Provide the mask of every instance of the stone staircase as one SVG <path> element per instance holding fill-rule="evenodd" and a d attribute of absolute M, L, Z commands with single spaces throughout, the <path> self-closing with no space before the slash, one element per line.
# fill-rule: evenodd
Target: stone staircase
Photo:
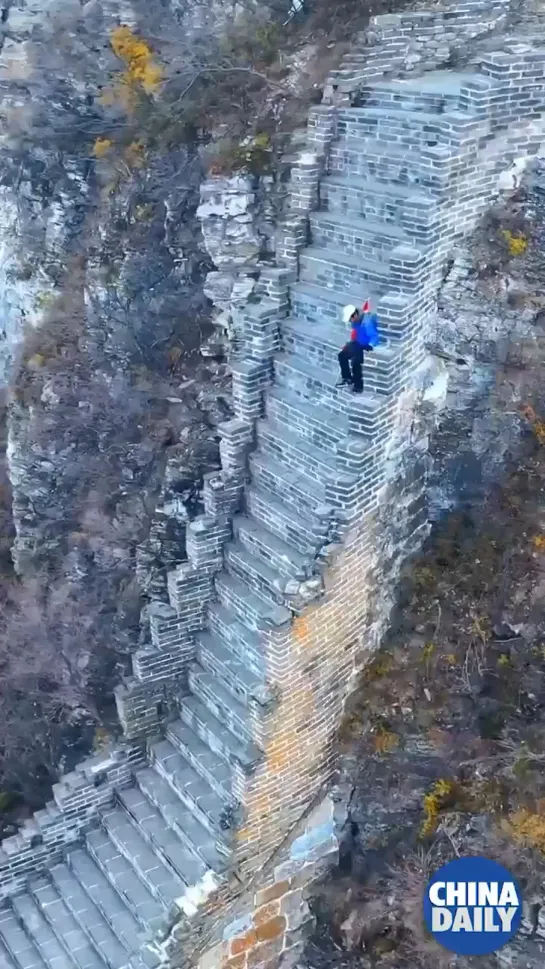
<path fill-rule="evenodd" d="M 241 503 L 241 460 L 246 461 L 248 442 L 240 421 L 230 422 L 231 448 L 223 447 L 224 468 L 232 461 L 234 486 L 229 493 L 229 475 L 221 482 L 208 481 L 207 516 L 193 526 L 187 562 L 168 578 L 172 606 L 157 606 L 154 642 L 134 655 L 134 683 L 122 691 L 120 708 L 127 735 L 142 735 L 150 710 L 166 723 L 161 739 L 148 741 L 146 765 L 132 771 L 132 786 L 116 786 L 113 798 L 81 828 L 81 836 L 6 898 L 0 914 L 0 969 L 152 969 L 169 956 L 162 942 L 177 916 L 190 916 L 227 876 L 233 851 L 232 834 L 247 784 L 263 762 L 267 716 L 276 701 L 269 682 L 271 655 L 266 635 L 290 630 L 293 619 L 322 597 L 328 557 L 362 507 L 372 508 L 385 481 L 384 450 L 400 394 L 410 386 L 425 354 L 427 291 L 436 285 L 436 266 L 448 206 L 457 193 L 443 172 L 456 171 L 465 131 L 474 131 L 479 119 L 464 102 L 463 92 L 481 84 L 482 76 L 436 72 L 422 77 L 368 86 L 365 106 L 339 108 L 337 135 L 329 154 L 329 172 L 320 185 L 320 207 L 310 214 L 310 244 L 299 254 L 298 269 L 273 362 L 275 376 L 255 414 L 255 447 L 248 456 L 250 474 Z M 384 342 L 365 360 L 365 392 L 359 397 L 338 386 L 337 351 L 347 336 L 339 314 L 346 301 L 360 302 L 369 297 L 382 315 Z M 252 358 L 254 335 L 250 325 L 239 346 L 242 359 Z M 413 265 L 432 267 L 416 290 Z M 252 395 L 253 371 L 240 369 Z M 186 657 L 172 676 L 172 656 Z M 155 709 L 164 701 L 170 705 L 168 717 Z M 264 297 L 258 309 L 265 320 L 268 303 Z M 463 195 L 466 183 L 459 177 L 458 190 Z"/>

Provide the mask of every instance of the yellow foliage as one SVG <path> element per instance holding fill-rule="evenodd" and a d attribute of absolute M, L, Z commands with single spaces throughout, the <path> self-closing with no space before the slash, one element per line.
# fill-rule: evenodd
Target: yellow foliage
<path fill-rule="evenodd" d="M 490 631 L 488 627 L 488 620 L 484 617 L 475 616 L 472 623 L 472 632 L 480 638 L 483 643 L 489 641 L 490 637 Z"/>
<path fill-rule="evenodd" d="M 424 836 L 431 834 L 435 830 L 437 823 L 440 811 L 451 802 L 456 789 L 454 783 L 445 779 L 439 779 L 434 784 L 430 790 L 423 798 L 423 805 L 425 817 L 420 833 Z"/>
<path fill-rule="evenodd" d="M 45 362 L 45 356 L 40 353 L 35 353 L 28 359 L 27 364 L 28 369 L 33 370 L 37 370 L 41 368 Z"/>
<path fill-rule="evenodd" d="M 529 422 L 532 426 L 533 432 L 537 440 L 540 445 L 545 445 L 545 421 L 541 420 L 534 409 L 531 405 L 526 405 L 522 411 L 523 415 Z"/>
<path fill-rule="evenodd" d="M 108 731 L 103 726 L 97 726 L 94 733 L 93 744 L 93 749 L 95 753 L 100 753 L 107 747 L 110 739 Z"/>
<path fill-rule="evenodd" d="M 545 551 L 545 534 L 541 534 L 533 538 L 533 542 L 534 548 L 540 551 Z"/>
<path fill-rule="evenodd" d="M 170 366 L 175 367 L 182 355 L 182 348 L 179 346 L 172 346 L 168 351 L 168 358 Z"/>
<path fill-rule="evenodd" d="M 510 256 L 514 257 L 519 256 L 525 253 L 528 247 L 528 239 L 522 234 L 514 234 L 509 230 L 503 230 L 501 234 L 506 243 L 508 250 Z"/>
<path fill-rule="evenodd" d="M 516 841 L 522 845 L 533 847 L 544 853 L 545 853 L 545 814 L 537 813 L 532 812 L 525 808 L 521 808 L 509 816 L 507 820 L 503 822 L 503 827 L 513 838 Z M 542 801 L 539 807 L 544 807 Z"/>
<path fill-rule="evenodd" d="M 251 147 L 257 149 L 267 150 L 271 148 L 271 143 L 269 135 L 266 133 L 260 133 L 255 136 L 252 142 Z"/>
<path fill-rule="evenodd" d="M 381 754 L 390 752 L 392 750 L 399 744 L 399 737 L 393 732 L 382 726 L 381 726 L 373 736 L 373 745 L 376 752 Z"/>
<path fill-rule="evenodd" d="M 387 655 L 383 655 L 368 666 L 365 672 L 365 677 L 367 681 L 372 681 L 387 675 L 393 670 L 393 662 L 391 657 Z"/>
<path fill-rule="evenodd" d="M 152 218 L 153 214 L 153 205 L 149 203 L 144 204 L 136 205 L 134 211 L 134 218 L 139 221 L 146 221 Z"/>
<path fill-rule="evenodd" d="M 429 642 L 424 645 L 422 652 L 422 662 L 427 663 L 435 653 L 436 646 L 433 642 Z"/>
<path fill-rule="evenodd" d="M 413 571 L 412 576 L 415 587 L 419 591 L 427 590 L 436 583 L 436 576 L 431 568 L 423 567 L 416 567 Z"/>
<path fill-rule="evenodd" d="M 113 143 L 109 138 L 98 137 L 95 141 L 93 150 L 95 157 L 102 158 L 106 155 L 113 145 Z"/>
<path fill-rule="evenodd" d="M 501 668 L 510 668 L 512 665 L 510 658 L 507 654 L 501 654 L 498 659 L 498 666 Z"/>
<path fill-rule="evenodd" d="M 39 309 L 46 309 L 52 306 L 56 298 L 54 294 L 50 292 L 42 292 L 37 295 L 36 300 L 36 307 Z"/>
<path fill-rule="evenodd" d="M 139 142 L 133 142 L 125 148 L 123 155 L 126 162 L 132 168 L 141 168 L 145 163 L 145 147 L 143 143 Z"/>
<path fill-rule="evenodd" d="M 456 665 L 458 661 L 456 655 L 453 653 L 449 653 L 444 657 L 447 663 L 451 666 L 452 666 Z"/>
<path fill-rule="evenodd" d="M 134 34 L 128 26 L 118 26 L 112 31 L 110 40 L 112 48 L 117 57 L 125 63 L 126 67 L 120 82 L 129 88 L 140 87 L 149 95 L 158 89 L 163 79 L 164 73 L 162 66 L 155 62 L 153 53 L 146 41 Z"/>

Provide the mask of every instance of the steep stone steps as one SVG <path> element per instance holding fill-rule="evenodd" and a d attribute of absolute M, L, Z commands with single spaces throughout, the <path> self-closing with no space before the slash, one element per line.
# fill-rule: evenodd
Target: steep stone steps
<path fill-rule="evenodd" d="M 3 943 L 0 938 L 0 969 L 24 969 L 21 963 L 16 964 L 9 954 Z M 35 969 L 35 967 L 31 967 L 31 969 Z M 46 965 L 42 963 L 42 965 Z"/>
<path fill-rule="evenodd" d="M 73 932 L 73 939 L 67 945 L 64 933 L 66 923 L 58 923 L 58 912 L 51 907 L 50 917 L 56 927 L 54 929 L 45 914 L 44 909 L 37 899 L 39 892 L 41 897 L 43 890 L 51 886 L 45 879 L 32 879 L 29 884 L 29 891 L 12 899 L 12 903 L 14 911 L 28 936 L 33 939 L 44 962 L 52 969 L 74 965 L 80 969 L 103 969 L 104 963 L 68 912 L 68 932 Z"/>
<path fill-rule="evenodd" d="M 166 867 L 167 871 L 171 871 L 187 886 L 196 882 L 205 874 L 206 867 L 200 858 L 183 844 L 174 831 L 165 826 L 162 816 L 144 792 L 138 786 L 119 791 L 118 801 L 135 829 Z"/>
<path fill-rule="evenodd" d="M 384 148 L 405 146 L 413 151 L 442 145 L 455 146 L 459 141 L 459 133 L 461 126 L 466 129 L 478 123 L 474 117 L 467 113 L 459 110 L 441 114 L 418 112 L 411 113 L 401 109 L 389 108 L 374 108 L 362 107 L 340 111 L 337 128 L 339 137 L 349 140 L 353 139 L 379 141 L 383 144 Z"/>
<path fill-rule="evenodd" d="M 259 634 L 239 622 L 233 612 L 218 602 L 211 602 L 208 607 L 208 626 L 211 632 L 225 644 L 229 649 L 248 669 L 257 680 L 262 681 L 264 677 L 265 663 Z"/>
<path fill-rule="evenodd" d="M 354 480 L 352 476 L 336 475 L 334 479 L 315 480 L 295 467 L 284 465 L 257 451 L 249 458 L 253 484 L 260 489 L 269 491 L 277 500 L 281 500 L 294 513 L 308 517 L 322 508 L 337 506 L 331 494 L 339 487 L 351 488 Z"/>
<path fill-rule="evenodd" d="M 231 771 L 225 755 L 217 750 L 222 745 L 223 727 L 216 719 L 213 723 L 208 710 L 197 696 L 184 696 L 179 704 L 181 718 L 168 726 L 166 732 L 166 738 L 217 796 L 224 800 L 228 800 L 231 788 Z M 215 736 L 214 742 L 211 739 L 211 734 Z"/>
<path fill-rule="evenodd" d="M 271 606 L 278 605 L 283 606 L 285 601 L 284 588 L 289 581 L 286 577 L 281 576 L 261 559 L 250 552 L 238 541 L 229 543 L 225 550 L 225 565 L 231 575 L 243 581 L 250 591 L 255 593 L 265 600 L 270 602 Z"/>
<path fill-rule="evenodd" d="M 340 292 L 350 292 L 359 291 L 363 293 L 372 291 L 376 298 L 386 291 L 388 276 L 388 262 L 366 259 L 364 263 L 359 257 L 340 254 L 334 249 L 330 249 L 313 244 L 301 251 L 299 258 L 300 274 L 300 281 Z"/>
<path fill-rule="evenodd" d="M 225 866 L 224 856 L 218 853 L 215 838 L 188 807 L 183 803 L 170 785 L 152 766 L 136 773 L 136 780 L 139 788 L 162 815 L 165 825 L 173 830 L 190 851 L 196 854 L 212 871 L 219 872 L 223 871 Z"/>
<path fill-rule="evenodd" d="M 380 139 L 351 137 L 340 139 L 332 145 L 329 157 L 329 173 L 355 177 L 360 179 L 371 178 L 383 183 L 398 185 L 416 186 L 433 194 L 439 194 L 444 188 L 448 174 L 448 165 L 458 154 L 455 149 L 446 145 L 427 146 L 418 150 L 411 145 L 391 144 Z"/>
<path fill-rule="evenodd" d="M 111 969 L 119 969 L 127 963 L 128 954 L 134 948 L 135 942 L 134 935 L 131 943 L 128 938 L 122 940 L 114 933 L 101 912 L 88 896 L 74 873 L 67 864 L 60 864 L 51 869 L 50 876 L 56 890 L 81 930 L 85 933 L 89 941 Z"/>
<path fill-rule="evenodd" d="M 295 393 L 291 393 L 284 387 L 273 387 L 267 395 L 265 406 L 267 417 L 277 425 L 287 424 L 298 438 L 303 438 L 314 447 L 333 454 L 337 452 L 338 441 L 348 435 L 348 416 L 340 414 L 333 415 L 306 402 Z M 320 366 L 325 362 L 319 352 L 311 350 L 308 358 L 310 362 Z M 333 360 L 336 364 L 340 342 L 331 355 L 333 359 L 326 361 L 333 371 Z M 291 347 L 288 340 L 287 349 L 291 356 L 295 347 Z M 340 374 L 338 367 L 333 380 L 338 381 Z M 296 351 L 304 350 L 304 345 L 302 342 Z M 312 336 L 308 335 L 308 343 L 312 344 Z"/>
<path fill-rule="evenodd" d="M 394 225 L 417 235 L 433 224 L 437 216 L 438 199 L 430 193 L 414 185 L 391 185 L 372 178 L 362 178 L 332 174 L 322 180 L 320 191 L 320 198 L 325 211 L 338 217 L 343 214 L 354 220 L 356 216 L 385 225 Z"/>
<path fill-rule="evenodd" d="M 231 573 L 224 571 L 219 574 L 215 580 L 216 589 L 221 603 L 233 612 L 238 622 L 252 629 L 257 631 L 269 622 L 279 626 L 290 621 L 291 617 L 289 610 L 250 590 L 246 584 Z"/>
<path fill-rule="evenodd" d="M 189 675 L 189 684 L 192 692 L 215 719 L 226 728 L 233 737 L 225 741 L 234 747 L 237 743 L 249 748 L 253 742 L 252 734 L 247 722 L 247 707 L 237 700 L 222 684 L 216 675 L 202 668 L 198 663 L 193 663 Z M 252 757 L 243 754 L 243 759 L 247 762 L 252 762 Z"/>
<path fill-rule="evenodd" d="M 55 875 L 51 872 L 52 881 L 44 877 L 30 884 L 32 895 L 49 926 L 61 944 L 81 969 L 92 969 L 104 963 L 114 969 L 118 969 L 127 962 L 127 954 L 106 924 L 103 918 L 97 910 L 79 913 L 84 926 L 66 904 L 59 892 L 67 890 L 66 881 L 55 881 Z"/>
<path fill-rule="evenodd" d="M 360 433 L 370 432 L 373 414 L 380 411 L 383 405 L 378 395 L 364 391 L 362 394 L 352 394 L 349 388 L 336 385 L 340 374 L 335 372 L 332 366 L 327 368 L 308 363 L 303 356 L 296 354 L 278 354 L 275 360 L 275 375 L 278 388 L 282 394 L 285 388 L 290 395 L 299 397 L 315 407 L 319 404 L 329 411 L 330 415 L 346 415 L 348 419 L 348 429 L 350 433 L 351 421 L 361 419 Z M 332 471 L 339 465 L 327 457 L 324 462 Z"/>
<path fill-rule="evenodd" d="M 234 651 L 229 639 L 210 632 L 203 632 L 196 639 L 196 657 L 203 669 L 215 674 L 221 680 L 232 695 L 242 703 L 247 706 L 252 696 L 261 694 L 264 687 L 263 676 L 254 672 L 253 665 L 249 665 L 247 655 Z M 225 755 L 229 758 L 230 754 L 228 750 Z"/>
<path fill-rule="evenodd" d="M 481 81 L 483 76 L 472 72 L 462 74 L 446 70 L 435 70 L 414 78 L 402 78 L 391 81 L 381 81 L 362 88 L 358 93 L 358 99 L 365 107 L 388 110 L 392 109 L 435 114 L 443 114 L 459 108 L 461 91 L 464 84 Z"/>
<path fill-rule="evenodd" d="M 114 890 L 125 902 L 142 927 L 151 933 L 161 928 L 164 923 L 164 909 L 135 871 L 133 867 L 113 843 L 104 828 L 97 828 L 87 834 L 86 843 L 91 857 Z"/>
<path fill-rule="evenodd" d="M 257 441 L 262 452 L 286 464 L 295 466 L 297 462 L 310 475 L 316 475 L 320 477 L 329 473 L 335 474 L 338 469 L 336 453 L 338 441 L 332 454 L 324 447 L 318 446 L 304 436 L 296 434 L 291 428 L 284 424 L 268 418 L 258 422 L 256 427 Z"/>
<path fill-rule="evenodd" d="M 2 945 L 0 952 L 0 966 L 4 969 L 46 969 L 47 964 L 40 954 L 31 936 L 27 934 L 11 908 L 5 908 L 0 911 L 0 938 Z"/>
<path fill-rule="evenodd" d="M 320 520 L 316 515 L 310 517 L 300 511 L 296 512 L 272 492 L 263 487 L 258 487 L 254 481 L 247 488 L 245 497 L 246 507 L 254 520 L 268 529 L 280 539 L 294 548 L 303 556 L 314 555 L 316 551 L 326 543 L 328 538 L 328 528 L 324 523 L 322 528 Z"/>
<path fill-rule="evenodd" d="M 233 527 L 234 535 L 247 550 L 286 578 L 304 579 L 308 575 L 309 563 L 308 556 L 303 555 L 292 545 L 287 543 L 279 538 L 267 528 L 247 514 L 236 515 L 233 521 Z"/>
<path fill-rule="evenodd" d="M 342 289 L 336 291 L 335 289 L 318 286 L 308 282 L 298 281 L 291 286 L 290 291 L 291 314 L 289 319 L 298 319 L 320 324 L 331 321 L 335 327 L 341 327 L 346 334 L 346 327 L 342 320 L 342 308 L 348 303 L 361 307 L 366 298 L 370 300 L 373 308 L 377 308 L 381 294 L 371 287 L 366 287 L 363 291 L 356 289 L 348 292 Z M 284 319 L 280 325 L 283 327 Z"/>
<path fill-rule="evenodd" d="M 335 383 L 339 378 L 338 352 L 347 341 L 349 334 L 346 326 L 332 322 L 311 324 L 295 316 L 282 321 L 282 344 L 287 353 L 308 360 L 311 364 L 332 372 Z M 388 394 L 394 392 L 396 378 L 401 372 L 403 361 L 403 352 L 391 344 L 384 343 L 364 353 L 363 370 L 364 388 L 371 393 Z M 288 419 L 292 416 L 296 426 L 308 427 L 319 426 L 323 416 L 314 410 L 303 418 L 299 417 L 296 407 L 290 415 L 290 404 L 295 402 L 296 397 L 284 391 L 279 399 L 274 389 L 267 394 L 266 412 L 276 419 Z M 339 426 L 335 419 L 328 424 L 333 433 L 337 427 L 336 441 L 339 437 Z M 319 429 L 325 443 L 329 448 L 329 434 Z M 346 433 L 348 433 L 348 422 L 346 421 Z"/>
<path fill-rule="evenodd" d="M 165 734 L 166 738 L 196 772 L 219 797 L 226 800 L 230 797 L 231 774 L 225 753 L 217 751 L 222 747 L 223 726 L 217 721 L 211 722 L 206 708 L 198 696 L 185 696 L 179 700 L 180 718 L 167 726 Z M 214 736 L 214 730 L 216 735 L 215 740 L 210 739 Z"/>
<path fill-rule="evenodd" d="M 343 256 L 348 255 L 363 260 L 388 260 L 393 249 L 400 245 L 413 242 L 424 247 L 431 245 L 437 236 L 437 231 L 431 225 L 422 225 L 415 222 L 409 230 L 393 223 L 376 221 L 347 213 L 336 213 L 324 211 L 311 212 L 309 221 L 313 245 L 337 252 Z"/>
<path fill-rule="evenodd" d="M 137 948 L 139 941 L 143 939 L 143 927 L 148 928 L 146 918 L 139 922 L 129 907 L 118 893 L 87 851 L 82 848 L 70 851 L 67 857 L 67 866 L 86 895 L 101 913 L 120 941 L 128 951 L 133 951 Z M 155 904 L 149 895 L 151 904 Z"/>
<path fill-rule="evenodd" d="M 101 820 L 104 828 L 116 848 L 132 865 L 136 873 L 152 894 L 166 909 L 184 894 L 186 886 L 179 876 L 158 858 L 156 851 L 152 848 L 143 834 L 120 806 L 104 813 Z"/>
<path fill-rule="evenodd" d="M 340 440 L 334 461 L 328 460 L 331 468 L 335 463 L 336 474 L 355 483 L 354 479 L 364 466 L 364 457 L 367 444 L 361 438 L 372 438 L 376 436 L 395 403 L 391 395 L 382 395 L 364 390 L 362 394 L 353 394 L 348 387 L 335 385 L 336 377 L 334 371 L 309 364 L 302 355 L 277 355 L 275 362 L 275 373 L 281 394 L 286 388 L 292 396 L 299 396 L 308 414 L 308 404 L 315 407 L 318 402 L 333 415 L 345 415 L 348 420 L 348 437 Z M 335 478 L 335 473 L 332 469 L 330 477 Z"/>
<path fill-rule="evenodd" d="M 170 741 L 164 740 L 153 744 L 150 751 L 153 765 L 164 780 L 168 782 L 181 801 L 192 811 L 198 821 L 212 834 L 221 836 L 221 817 L 228 799 L 219 796 L 217 792 L 212 789 L 209 784 L 188 762 L 185 758 Z"/>
<path fill-rule="evenodd" d="M 332 369 L 327 369 L 308 362 L 302 357 L 289 353 L 283 353 L 276 356 L 274 362 L 275 385 L 282 394 L 285 389 L 292 396 L 296 396 L 316 407 L 320 405 L 326 408 L 329 414 L 347 413 L 348 395 L 349 391 L 345 387 L 336 387 L 336 382 Z"/>

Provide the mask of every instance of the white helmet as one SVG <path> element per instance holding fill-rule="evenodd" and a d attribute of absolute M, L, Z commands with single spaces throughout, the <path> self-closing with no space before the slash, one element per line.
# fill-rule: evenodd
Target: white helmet
<path fill-rule="evenodd" d="M 351 318 L 354 314 L 358 312 L 357 307 L 353 305 L 347 305 L 343 307 L 342 315 L 342 319 L 344 324 L 348 324 L 350 322 Z"/>

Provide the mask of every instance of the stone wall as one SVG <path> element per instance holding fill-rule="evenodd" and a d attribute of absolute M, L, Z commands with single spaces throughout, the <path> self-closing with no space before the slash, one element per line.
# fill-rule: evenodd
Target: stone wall
<path fill-rule="evenodd" d="M 496 3 L 489 3 L 484 0 L 467 0 L 451 6 L 447 5 L 432 11 L 420 10 L 397 14 L 382 15 L 372 18 L 370 27 L 358 36 L 351 52 L 343 58 L 340 68 L 330 75 L 324 94 L 324 101 L 351 102 L 369 85 L 384 78 L 407 76 L 448 66 L 455 68 L 458 59 L 467 55 L 468 45 L 474 46 L 475 40 L 502 30 L 508 22 L 512 6 L 510 0 L 500 0 Z"/>
<path fill-rule="evenodd" d="M 454 241 L 473 227 L 487 205 L 506 185 L 505 172 L 522 155 L 528 163 L 543 146 L 542 51 L 526 41 L 499 41 L 499 50 L 480 56 L 480 77 L 462 77 L 449 91 L 436 90 L 433 96 L 444 104 L 450 116 L 425 130 L 408 113 L 415 104 L 406 88 L 398 88 L 407 119 L 365 119 L 363 124 L 356 110 L 323 106 L 312 111 L 309 126 L 309 149 L 292 170 L 293 214 L 278 231 L 277 256 L 290 272 L 306 270 L 307 214 L 318 204 L 320 175 L 324 168 L 361 178 L 373 158 L 349 152 L 350 136 L 373 138 L 384 145 L 373 175 L 387 181 L 390 144 L 410 152 L 410 163 L 396 161 L 407 169 L 407 184 L 425 188 L 437 201 L 422 211 L 406 212 L 406 242 L 390 255 L 389 293 L 378 306 L 385 334 L 402 349 L 402 358 L 374 378 L 384 394 L 399 395 L 394 408 L 385 400 L 368 419 L 366 449 L 342 455 L 341 444 L 338 466 L 357 473 L 358 483 L 354 491 L 339 478 L 326 484 L 327 500 L 355 525 L 343 535 L 343 553 L 326 555 L 325 596 L 287 627 L 270 631 L 265 640 L 269 675 L 278 688 L 283 701 L 261 721 L 260 733 L 266 755 L 243 792 L 247 820 L 239 836 L 239 863 L 255 866 L 272 850 L 282 825 L 289 827 L 308 796 L 330 772 L 334 756 L 330 744 L 356 664 L 372 650 L 380 624 L 374 621 L 368 595 L 354 602 L 345 596 L 352 576 L 356 588 L 371 591 L 378 572 L 377 547 L 391 555 L 396 546 L 408 554 L 426 532 L 422 507 L 424 461 L 420 486 L 414 452 L 426 452 L 426 435 L 409 434 L 402 417 L 413 409 L 443 265 Z M 236 368 L 235 410 L 242 422 L 259 416 L 270 375 L 270 355 L 275 343 L 269 343 L 260 360 Z M 377 512 L 387 481 L 403 506 L 403 477 L 395 481 L 396 460 L 407 451 L 408 476 L 407 503 L 415 517 L 407 516 L 407 538 L 395 546 Z M 354 268 L 332 267 L 328 260 L 312 280 L 319 286 L 349 292 L 354 285 Z M 310 236 L 331 253 L 339 242 L 335 226 L 327 234 L 327 215 L 315 221 L 310 215 Z M 342 239 L 344 250 L 356 256 L 370 256 L 356 234 L 352 245 L 349 222 Z M 378 83 L 373 85 L 374 107 L 383 107 L 392 94 Z M 428 396 L 440 404 L 446 381 L 440 373 Z M 252 308 L 251 327 L 241 338 L 244 348 L 252 342 L 259 310 Z M 280 790 L 284 804 L 280 818 L 266 809 L 277 803 Z M 329 431 L 318 413 L 312 419 L 323 436 Z M 333 139 L 340 134 L 348 138 L 339 149 Z M 274 368 L 285 386 L 281 360 Z M 281 312 L 286 298 L 275 292 Z M 251 472 L 259 470 L 250 457 Z M 266 317 L 263 332 L 272 324 Z"/>
<path fill-rule="evenodd" d="M 166 938 L 156 945 L 162 960 L 192 966 L 202 954 L 200 968 L 269 969 L 285 953 L 284 966 L 298 953 L 293 932 L 307 916 L 302 887 L 337 850 L 324 793 L 335 768 L 335 736 L 356 675 L 378 644 L 387 626 L 401 565 L 420 545 L 429 528 L 425 500 L 429 437 L 445 402 L 446 372 L 427 352 L 444 264 L 452 248 L 506 183 L 506 172 L 540 152 L 544 141 L 543 47 L 509 39 L 480 55 L 479 72 L 426 79 L 406 80 L 368 85 L 366 106 L 326 103 L 310 112 L 307 147 L 292 170 L 291 207 L 276 236 L 276 265 L 260 264 L 252 231 L 244 229 L 238 240 L 252 248 L 253 276 L 230 248 L 226 305 L 233 337 L 232 367 L 234 418 L 221 426 L 221 470 L 204 481 L 205 513 L 188 526 L 187 559 L 168 575 L 169 604 L 156 603 L 150 611 L 150 642 L 133 654 L 133 676 L 117 690 L 118 709 L 128 746 L 103 767 L 82 765 L 74 780 L 64 779 L 56 838 L 73 841 L 114 797 L 122 803 L 145 742 L 158 791 L 166 782 L 205 829 L 210 843 L 195 848 L 200 857 L 219 851 L 228 861 L 189 886 Z M 374 292 L 385 341 L 365 363 L 365 395 L 359 399 L 336 389 L 336 352 L 346 333 L 338 320 L 341 305 Z M 7 847 L 19 859 L 16 874 L 6 871 L 5 893 L 55 857 L 63 843 L 51 836 L 46 853 L 30 853 L 30 835 Z M 465 36 L 495 29 L 508 10 L 478 4 L 455 9 Z M 177 725 L 194 730 L 195 750 L 183 748 L 185 761 L 199 773 L 195 795 L 185 789 L 179 754 L 167 752 Z M 205 220 L 217 218 L 222 181 L 205 185 L 201 214 Z M 203 232 L 215 244 L 234 237 L 226 224 Z M 162 831 L 139 829 L 165 859 Z M 443 31 L 446 12 L 422 15 L 422 22 Z M 141 786 L 138 773 L 132 828 L 137 825 Z M 161 798 L 149 784 L 145 789 L 160 812 Z M 243 212 L 233 201 L 234 219 L 249 212 L 247 198 Z M 229 775 L 227 797 L 217 766 Z M 170 802 L 162 817 L 171 835 Z M 166 734 L 167 758 L 156 740 Z M 104 786 L 94 784 L 98 769 Z"/>
<path fill-rule="evenodd" d="M 99 811 L 113 802 L 115 791 L 131 783 L 134 771 L 145 762 L 145 753 L 142 746 L 123 744 L 116 748 L 86 760 L 71 773 L 66 775 L 53 788 L 54 799 L 25 822 L 17 834 L 4 840 L 0 850 L 0 897 L 11 895 L 23 886 L 28 878 L 49 866 L 60 858 L 65 847 L 79 839 L 84 828 L 92 822 Z"/>

